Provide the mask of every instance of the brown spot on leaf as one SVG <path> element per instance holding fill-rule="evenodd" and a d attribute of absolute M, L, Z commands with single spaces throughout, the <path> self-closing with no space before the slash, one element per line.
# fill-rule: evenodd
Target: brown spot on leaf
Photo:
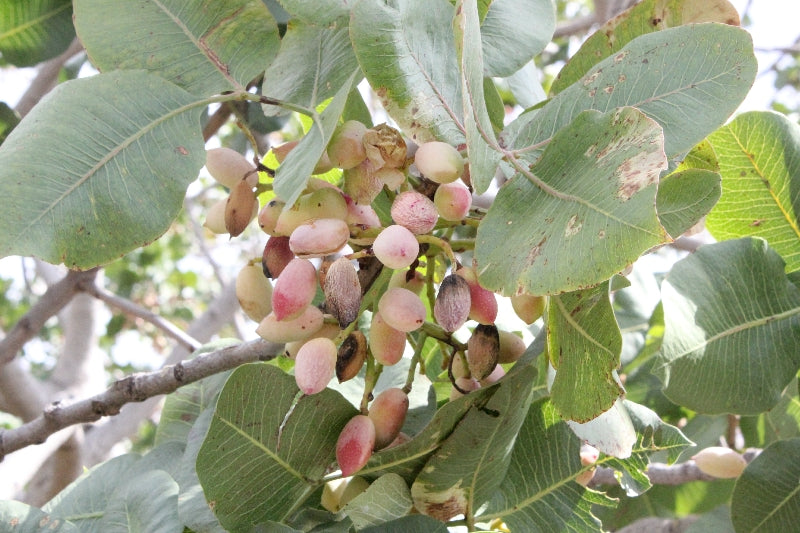
<path fill-rule="evenodd" d="M 650 152 L 639 152 L 631 157 L 627 158 L 617 169 L 616 174 L 618 179 L 619 185 L 617 192 L 617 197 L 623 201 L 627 201 L 640 190 L 657 182 L 661 170 L 665 169 L 667 165 L 663 152 L 658 150 Z"/>
<path fill-rule="evenodd" d="M 620 63 L 628 54 L 629 56 L 629 51 L 626 50 L 621 52 L 614 57 L 614 62 L 616 63 Z"/>
<path fill-rule="evenodd" d="M 613 93 L 614 87 L 613 85 L 608 85 L 603 89 L 605 93 L 610 95 L 611 94 Z"/>
<path fill-rule="evenodd" d="M 577 235 L 581 231 L 582 227 L 582 223 L 579 219 L 577 213 L 568 219 L 567 225 L 565 231 L 565 237 L 568 238 Z"/>
<path fill-rule="evenodd" d="M 535 262 L 541 251 L 541 248 L 548 238 L 545 235 L 539 243 L 532 248 L 527 257 L 527 265 L 531 265 Z"/>
<path fill-rule="evenodd" d="M 446 521 L 460 514 L 464 514 L 466 511 L 466 502 L 462 499 L 454 495 L 442 502 L 434 502 L 426 503 L 421 510 L 425 514 L 441 521 Z"/>
<path fill-rule="evenodd" d="M 188 150 L 183 146 L 179 146 L 175 148 L 175 152 L 181 155 L 183 155 L 185 156 L 189 154 Z"/>

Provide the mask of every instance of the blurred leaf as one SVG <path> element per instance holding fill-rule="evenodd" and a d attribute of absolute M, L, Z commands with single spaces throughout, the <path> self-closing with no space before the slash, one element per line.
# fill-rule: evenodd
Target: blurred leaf
<path fill-rule="evenodd" d="M 214 403 L 230 372 L 223 372 L 182 387 L 167 396 L 163 406 L 155 438 L 156 445 L 171 441 L 185 442 L 197 418 L 203 411 Z M 206 344 L 192 354 L 192 358 L 230 346 L 237 345 L 240 341 L 234 339 L 221 339 Z"/>
<path fill-rule="evenodd" d="M 66 82 L 58 86 L 39 103 L 0 147 L 0 196 L 16 200 L 8 204 L 0 223 L 0 256 L 16 254 L 35 256 L 55 264 L 62 263 L 72 268 L 90 268 L 110 261 L 135 248 L 145 245 L 163 234 L 180 211 L 188 184 L 195 180 L 205 160 L 205 151 L 199 125 L 200 106 L 194 97 L 171 83 L 142 71 L 122 71 Z"/>
<path fill-rule="evenodd" d="M 0 530 L 7 532 L 20 533 L 39 533 L 43 531 L 55 533 L 76 533 L 80 531 L 71 523 L 46 513 L 37 508 L 18 501 L 0 500 Z"/>
<path fill-rule="evenodd" d="M 539 54 L 550 41 L 554 33 L 556 20 L 553 0 L 495 0 L 488 3 L 489 7 L 485 17 L 481 19 L 480 29 L 485 71 L 486 76 L 495 77 L 510 76 Z"/>
<path fill-rule="evenodd" d="M 595 288 L 552 297 L 548 306 L 547 327 L 547 352 L 554 367 L 557 371 L 551 390 L 553 405 L 564 419 L 587 422 L 609 409 L 616 400 L 624 391 L 613 374 L 619 365 L 619 358 L 622 345 L 621 335 L 611 306 L 607 282 Z"/>
<path fill-rule="evenodd" d="M 232 373 L 220 395 L 211 426 L 197 457 L 197 473 L 207 499 L 214 503 L 214 511 L 221 524 L 227 529 L 247 528 L 264 520 L 284 521 L 321 483 L 321 478 L 335 459 L 335 447 L 338 436 L 347 421 L 358 412 L 337 393 L 327 389 L 316 395 L 300 397 L 294 378 L 270 365 L 257 363 L 241 366 Z"/>
<path fill-rule="evenodd" d="M 404 517 L 394 521 L 371 527 L 360 530 L 360 533 L 448 533 L 449 529 L 442 522 L 423 515 L 413 515 Z"/>
<path fill-rule="evenodd" d="M 685 533 L 706 533 L 712 531 L 716 533 L 733 533 L 734 529 L 731 519 L 731 514 L 729 505 L 723 503 L 712 511 L 699 516 L 697 520 L 692 523 L 686 530 Z"/>
<path fill-rule="evenodd" d="M 314 113 L 313 124 L 308 132 L 277 169 L 274 184 L 274 190 L 277 196 L 288 205 L 293 205 L 305 187 L 313 169 L 323 153 L 338 123 L 340 117 L 348 100 L 348 96 L 356 81 L 358 70 L 350 73 L 349 79 L 339 87 L 334 97 L 320 114 Z"/>
<path fill-rule="evenodd" d="M 387 474 L 376 479 L 365 492 L 359 495 L 344 506 L 343 512 L 351 519 L 358 531 L 370 526 L 378 526 L 409 514 L 412 510 L 413 504 L 410 491 L 404 480 L 398 474 Z"/>
<path fill-rule="evenodd" d="M 12 108 L 11 108 L 4 102 L 0 102 L 0 144 L 2 144 L 10 133 L 17 125 L 20 121 L 19 117 Z"/>
<path fill-rule="evenodd" d="M 593 516 L 591 508 L 593 503 L 603 504 L 605 498 L 602 494 L 590 492 L 572 480 L 586 468 L 581 465 L 579 454 L 581 442 L 558 415 L 548 399 L 542 399 L 531 404 L 515 442 L 508 471 L 481 517 L 502 519 L 512 531 L 601 531 L 600 522 Z"/>
<path fill-rule="evenodd" d="M 781 393 L 800 368 L 800 290 L 789 282 L 784 273 L 784 260 L 760 238 L 745 238 L 707 245 L 675 264 L 662 286 L 665 326 L 663 345 L 655 372 L 664 384 L 663 391 L 670 400 L 701 413 L 756 414 L 771 408 L 779 401 Z"/>
<path fill-rule="evenodd" d="M 712 209 L 719 199 L 721 194 L 720 175 L 715 172 L 699 169 L 687 169 L 674 172 L 664 177 L 660 181 L 656 199 L 656 207 L 659 219 L 669 235 L 676 238 L 699 222 Z"/>
<path fill-rule="evenodd" d="M 583 76 L 589 69 L 601 60 L 614 54 L 635 38 L 644 34 L 682 25 L 706 22 L 718 22 L 733 25 L 740 24 L 737 9 L 726 0 L 644 0 L 608 21 L 591 35 L 563 68 L 551 87 L 551 94 L 555 94 L 563 90 Z"/>
<path fill-rule="evenodd" d="M 348 80 L 351 74 L 358 66 L 351 44 L 347 27 L 322 28 L 293 21 L 289 23 L 287 31 L 281 42 L 280 51 L 265 72 L 262 88 L 263 95 L 312 109 L 335 94 Z M 276 106 L 265 105 L 261 107 L 268 116 L 289 113 L 286 109 Z"/>
<path fill-rule="evenodd" d="M 60 54 L 66 50 L 76 35 L 72 22 L 72 2 L 68 0 L 12 0 L 0 2 L 0 49 L 3 59 L 16 66 L 21 67 L 31 66 Z"/>
<path fill-rule="evenodd" d="M 276 54 L 280 45 L 277 24 L 262 0 L 203 0 L 190 8 L 182 0 L 135 0 L 111 3 L 103 0 L 75 0 L 75 28 L 93 64 L 101 71 L 120 69 L 146 69 L 197 95 L 208 96 L 227 90 L 240 90 L 263 72 L 264 67 Z"/>
<path fill-rule="evenodd" d="M 630 42 L 615 56 L 604 59 L 577 81 L 552 98 L 537 112 L 524 113 L 507 127 L 501 140 L 505 146 L 522 149 L 545 143 L 582 111 L 591 108 L 604 112 L 620 106 L 633 106 L 658 122 L 664 130 L 666 155 L 672 157 L 687 152 L 724 122 L 746 96 L 755 77 L 757 67 L 750 35 L 739 28 L 716 24 L 700 24 L 667 29 L 638 37 Z M 533 162 L 542 151 L 538 149 L 525 152 L 525 158 Z"/>
<path fill-rule="evenodd" d="M 475 514 L 495 493 L 501 485 L 511 458 L 512 445 L 527 413 L 536 368 L 525 364 L 516 373 L 509 374 L 493 386 L 499 389 L 485 403 L 477 404 L 465 414 L 461 422 L 427 461 L 410 488 L 415 508 L 422 513 L 444 521 L 458 514 Z"/>
<path fill-rule="evenodd" d="M 634 262 L 644 252 L 667 239 L 655 213 L 656 182 L 660 171 L 666 167 L 661 131 L 657 123 L 633 108 L 622 108 L 603 114 L 592 111 L 583 113 L 554 136 L 538 163 L 528 171 L 517 164 L 517 168 L 531 175 L 518 174 L 503 186 L 478 229 L 475 254 L 481 284 L 489 289 L 509 296 L 519 292 L 542 295 L 582 289 L 601 283 Z"/>
<path fill-rule="evenodd" d="M 750 463 L 737 480 L 731 500 L 731 518 L 737 533 L 754 532 L 773 533 L 781 533 L 793 530 L 800 519 L 800 460 L 800 439 L 794 439 L 778 441 L 768 447 Z"/>
<path fill-rule="evenodd" d="M 486 191 L 494 178 L 496 169 L 501 156 L 491 121 L 488 114 L 484 93 L 483 62 L 481 52 L 477 5 L 470 0 L 466 2 L 459 0 L 456 6 L 456 15 L 454 23 L 457 55 L 461 66 L 464 124 L 466 131 L 467 151 L 470 168 L 470 182 L 478 195 Z"/>
<path fill-rule="evenodd" d="M 464 142 L 464 129 L 462 115 L 461 86 L 452 30 L 453 8 L 446 0 L 397 0 L 390 6 L 382 2 L 365 1 L 357 3 L 353 10 L 350 25 L 351 37 L 361 68 L 386 109 L 407 135 L 418 144 L 432 140 L 444 141 L 456 146 Z"/>
<path fill-rule="evenodd" d="M 150 533 L 182 533 L 183 525 L 178 518 L 177 509 L 178 485 L 166 472 L 159 470 L 150 470 L 122 483 L 112 495 L 101 522 L 100 530 L 106 533 L 128 533 L 132 531 L 146 531 Z"/>
<path fill-rule="evenodd" d="M 785 260 L 789 271 L 800 269 L 800 194 L 800 125 L 777 113 L 765 112 L 749 112 L 741 115 L 711 135 L 709 140 L 719 159 L 722 182 L 722 198 L 706 219 L 706 227 L 717 240 L 733 239 L 746 236 L 763 237 Z"/>
<path fill-rule="evenodd" d="M 321 26 L 327 26 L 331 27 L 342 26 L 346 27 L 347 20 L 337 20 L 349 16 L 351 8 L 347 5 L 356 3 L 351 0 L 318 0 L 314 2 L 310 2 L 303 0 L 280 0 L 281 5 L 289 14 L 306 23 Z"/>
<path fill-rule="evenodd" d="M 800 437 L 800 399 L 798 395 L 798 381 L 795 377 L 782 393 L 780 400 L 773 408 L 766 412 L 756 416 L 746 417 L 741 417 L 740 424 L 741 430 L 745 439 L 745 446 L 762 448 L 778 440 Z"/>

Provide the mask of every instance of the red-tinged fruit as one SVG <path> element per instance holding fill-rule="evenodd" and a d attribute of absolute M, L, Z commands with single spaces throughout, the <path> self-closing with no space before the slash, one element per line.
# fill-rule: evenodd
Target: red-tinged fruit
<path fill-rule="evenodd" d="M 291 251 L 297 256 L 307 258 L 320 257 L 338 252 L 346 245 L 350 235 L 348 225 L 343 219 L 322 218 L 299 226 L 291 233 L 289 243 Z"/>
<path fill-rule="evenodd" d="M 479 284 L 475 270 L 470 267 L 461 267 L 456 273 L 464 278 L 469 283 L 471 304 L 469 318 L 485 325 L 493 324 L 496 320 L 498 312 L 498 304 L 494 293 L 484 288 Z"/>
<path fill-rule="evenodd" d="M 333 166 L 344 170 L 352 168 L 358 165 L 366 159 L 367 155 L 362 141 L 367 128 L 363 123 L 353 120 L 349 120 L 338 126 L 332 135 L 328 144 L 327 149 L 328 159 Z"/>
<path fill-rule="evenodd" d="M 224 147 L 210 149 L 206 153 L 206 167 L 210 175 L 219 183 L 232 190 L 240 180 L 255 169 L 254 165 L 250 162 L 240 153 L 232 149 Z"/>
<path fill-rule="evenodd" d="M 348 196 L 346 200 L 348 212 L 346 222 L 351 226 L 357 226 L 363 229 L 374 228 L 380 227 L 381 225 L 380 219 L 374 209 L 369 205 L 357 204 Z"/>
<path fill-rule="evenodd" d="M 372 421 L 367 415 L 355 415 L 345 426 L 338 437 L 336 448 L 336 457 L 343 476 L 351 476 L 363 467 L 371 456 L 375 445 L 376 431 Z"/>
<path fill-rule="evenodd" d="M 280 321 L 276 318 L 274 312 L 270 313 L 261 321 L 256 329 L 258 335 L 266 340 L 277 343 L 288 343 L 296 341 L 305 340 L 315 335 L 320 329 L 324 322 L 324 317 L 322 312 L 315 306 L 307 306 L 297 318 Z"/>
<path fill-rule="evenodd" d="M 316 270 L 314 266 L 309 260 L 301 258 L 294 258 L 285 267 L 276 281 L 272 295 L 272 310 L 277 320 L 281 321 L 298 317 L 311 303 L 316 293 L 317 283 Z"/>
<path fill-rule="evenodd" d="M 421 144 L 415 153 L 415 164 L 420 173 L 426 178 L 437 183 L 443 184 L 452 182 L 459 178 L 464 170 L 464 162 L 460 153 L 452 146 L 443 142 L 434 141 Z"/>
<path fill-rule="evenodd" d="M 532 295 L 523 293 L 523 294 L 514 295 L 510 298 L 513 310 L 517 316 L 527 324 L 532 324 L 542 316 L 546 302 L 545 297 Z"/>
<path fill-rule="evenodd" d="M 299 349 L 295 358 L 294 372 L 297 385 L 304 394 L 311 395 L 324 390 L 333 377 L 335 372 L 337 357 L 337 348 L 333 341 L 324 337 L 318 337 L 309 340 Z"/>
<path fill-rule="evenodd" d="M 463 220 L 468 214 L 472 203 L 472 196 L 468 188 L 461 181 L 454 181 L 454 182 L 442 184 L 436 190 L 433 201 L 439 216 L 445 220 L 454 222 Z"/>
<path fill-rule="evenodd" d="M 289 246 L 289 237 L 285 236 L 271 236 L 267 241 L 262 256 L 262 268 L 265 275 L 273 279 L 278 278 L 285 268 L 295 257 Z"/>
<path fill-rule="evenodd" d="M 385 366 L 390 366 L 395 364 L 400 361 L 404 353 L 406 344 L 406 333 L 396 329 L 387 324 L 379 312 L 374 312 L 372 318 L 369 331 L 369 344 L 370 350 L 375 360 L 379 363 Z"/>
<path fill-rule="evenodd" d="M 392 204 L 390 211 L 391 216 L 395 223 L 405 227 L 415 234 L 424 234 L 429 232 L 434 229 L 438 218 L 438 214 L 434 203 L 427 197 L 413 190 L 403 192 L 396 196 Z"/>
<path fill-rule="evenodd" d="M 747 463 L 742 455 L 734 450 L 724 447 L 709 447 L 702 450 L 692 457 L 698 468 L 705 474 L 718 478 L 735 478 L 739 476 L 747 466 Z"/>
<path fill-rule="evenodd" d="M 255 265 L 247 264 L 238 273 L 235 283 L 235 290 L 237 298 L 244 313 L 252 320 L 259 322 L 271 312 L 272 286 L 259 265 Z"/>
<path fill-rule="evenodd" d="M 420 297 L 411 291 L 401 288 L 390 288 L 381 297 L 378 303 L 378 309 L 381 316 L 389 326 L 400 331 L 406 332 L 410 332 L 420 328 L 425 321 L 426 313 L 425 306 Z"/>
<path fill-rule="evenodd" d="M 460 276 L 455 274 L 449 274 L 443 279 L 436 297 L 434 307 L 434 316 L 443 329 L 449 332 L 453 332 L 462 327 L 468 318 L 471 307 L 471 302 L 470 289 L 466 280 Z"/>
<path fill-rule="evenodd" d="M 409 406 L 409 400 L 407 395 L 401 388 L 389 388 L 380 393 L 369 407 L 369 418 L 373 421 L 376 433 L 375 444 L 375 450 L 379 450 L 391 444 L 399 434 L 404 423 Z"/>
<path fill-rule="evenodd" d="M 497 364 L 490 374 L 481 380 L 480 379 L 480 384 L 484 387 L 495 383 L 505 376 L 506 372 L 504 368 L 501 365 Z"/>
<path fill-rule="evenodd" d="M 390 225 L 382 230 L 376 238 L 372 246 L 373 252 L 380 262 L 389 268 L 396 269 L 401 269 L 410 266 L 416 259 L 419 253 L 419 244 L 412 232 L 406 228 L 400 225 Z"/>
<path fill-rule="evenodd" d="M 453 387 L 450 393 L 449 400 L 452 401 L 465 395 L 457 389 L 459 388 L 466 393 L 482 388 L 479 382 L 473 378 L 461 377 L 460 378 L 456 378 L 455 383 L 458 387 Z"/>

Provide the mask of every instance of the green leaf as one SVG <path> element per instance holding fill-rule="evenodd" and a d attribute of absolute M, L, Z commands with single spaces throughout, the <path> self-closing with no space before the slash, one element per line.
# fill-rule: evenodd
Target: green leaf
<path fill-rule="evenodd" d="M 778 533 L 794 530 L 800 518 L 800 486 L 797 481 L 800 477 L 800 438 L 774 442 L 749 464 L 736 482 L 731 502 L 731 518 L 737 533 L 753 532 L 768 533 L 774 532 Z"/>
<path fill-rule="evenodd" d="M 593 516 L 591 507 L 593 503 L 600 503 L 605 497 L 587 490 L 572 480 L 585 469 L 581 464 L 579 454 L 581 442 L 558 415 L 547 398 L 532 403 L 515 441 L 508 470 L 482 517 L 503 519 L 511 531 L 579 531 L 584 532 L 601 531 L 600 522 Z"/>
<path fill-rule="evenodd" d="M 587 422 L 609 409 L 616 400 L 624 391 L 615 378 L 614 371 L 618 368 L 622 342 L 621 334 L 613 313 L 607 282 L 595 288 L 551 297 L 548 307 L 547 326 L 547 352 L 553 365 L 557 371 L 551 390 L 552 402 L 563 418 L 580 422 Z"/>
<path fill-rule="evenodd" d="M 322 28 L 293 21 L 289 23 L 287 31 L 282 40 L 279 54 L 265 72 L 262 93 L 266 96 L 295 104 L 312 109 L 335 94 L 348 80 L 351 74 L 358 66 L 351 44 L 347 27 Z M 283 108 L 264 105 L 263 109 L 268 116 L 289 112 Z"/>
<path fill-rule="evenodd" d="M 755 77 L 757 67 L 750 35 L 742 29 L 718 24 L 700 24 L 667 29 L 640 36 L 629 43 L 618 53 L 603 60 L 577 81 L 551 99 L 539 111 L 522 114 L 504 132 L 504 145 L 521 149 L 544 143 L 582 111 L 588 109 L 606 111 L 621 106 L 634 106 L 660 124 L 664 131 L 666 154 L 671 157 L 688 151 L 723 123 L 745 97 Z M 537 158 L 541 150 L 529 150 L 524 156 L 531 161 Z"/>
<path fill-rule="evenodd" d="M 275 194 L 289 206 L 293 205 L 305 187 L 313 169 L 323 153 L 336 127 L 357 77 L 358 70 L 351 72 L 349 79 L 343 83 L 325 109 L 320 114 L 314 113 L 314 120 L 309 132 L 305 135 L 277 169 L 274 184 Z"/>
<path fill-rule="evenodd" d="M 515 163 L 518 174 L 502 187 L 477 232 L 475 255 L 481 284 L 491 290 L 507 295 L 523 292 L 540 295 L 553 294 L 590 287 L 604 281 L 634 262 L 644 252 L 667 239 L 657 218 L 655 208 L 656 184 L 660 171 L 666 167 L 661 131 L 657 123 L 633 108 L 621 108 L 604 114 L 590 111 L 582 114 L 555 135 L 538 163 L 528 171 L 519 161 Z"/>
<path fill-rule="evenodd" d="M 800 183 L 800 126 L 780 114 L 768 112 L 751 112 L 742 114 L 710 136 L 709 140 L 718 157 L 722 176 L 722 198 L 706 219 L 706 227 L 718 241 L 748 236 L 763 237 L 785 260 L 789 271 L 800 270 L 800 196 L 796 193 Z"/>
<path fill-rule="evenodd" d="M 441 520 L 446 520 L 458 514 L 474 515 L 493 496 L 501 484 L 511 457 L 512 445 L 525 418 L 530 400 L 536 368 L 525 364 L 519 371 L 508 375 L 495 385 L 499 389 L 483 404 L 477 405 L 464 416 L 461 422 L 427 461 L 411 487 L 415 508 L 422 513 Z"/>
<path fill-rule="evenodd" d="M 241 89 L 263 72 L 264 67 L 276 54 L 280 45 L 277 23 L 261 0 L 204 0 L 189 7 L 182 0 L 133 0 L 114 4 L 103 0 L 75 0 L 75 28 L 94 65 L 102 71 L 121 69 L 147 69 L 197 95 L 207 96 L 227 90 Z"/>
<path fill-rule="evenodd" d="M 197 473 L 207 499 L 214 503 L 214 511 L 221 524 L 227 529 L 247 528 L 264 520 L 285 521 L 320 484 L 322 477 L 335 458 L 335 446 L 339 434 L 346 423 L 357 411 L 337 393 L 327 389 L 316 395 L 299 397 L 299 391 L 293 378 L 272 365 L 259 363 L 241 366 L 232 373 L 220 395 L 211 426 L 197 457 Z"/>
<path fill-rule="evenodd" d="M 478 14 L 476 4 L 470 0 L 464 2 L 459 0 L 456 5 L 456 14 L 454 25 L 457 52 L 462 74 L 463 113 L 466 132 L 467 150 L 470 167 L 470 179 L 476 193 L 481 194 L 486 191 L 494 178 L 501 156 L 488 113 L 484 93 L 483 63 L 480 45 Z"/>
<path fill-rule="evenodd" d="M 182 387 L 167 396 L 163 406 L 155 437 L 155 445 L 171 441 L 185 442 L 197 418 L 203 411 L 214 403 L 230 372 L 223 372 Z M 228 346 L 232 346 L 241 342 L 234 339 L 222 339 L 204 345 L 192 354 L 193 358 Z"/>
<path fill-rule="evenodd" d="M 10 133 L 17 125 L 20 121 L 20 117 L 16 114 L 14 110 L 8 106 L 5 102 L 0 102 L 0 144 L 2 144 Z"/>
<path fill-rule="evenodd" d="M 361 530 L 361 533 L 449 533 L 448 529 L 442 522 L 423 515 L 414 515 L 401 518 L 397 520 Z"/>
<path fill-rule="evenodd" d="M 561 71 L 551 87 L 551 94 L 556 94 L 575 82 L 599 61 L 616 53 L 632 40 L 641 35 L 687 24 L 710 22 L 718 22 L 738 26 L 739 18 L 736 8 L 726 0 L 719 0 L 712 2 L 705 0 L 644 0 L 607 22 L 589 37 Z"/>
<path fill-rule="evenodd" d="M 654 371 L 664 383 L 663 391 L 671 401 L 703 413 L 756 414 L 771 408 L 780 400 L 781 393 L 800 367 L 800 290 L 789 282 L 784 273 L 784 260 L 760 238 L 745 238 L 703 246 L 698 251 L 675 264 L 662 286 L 665 326 L 663 345 Z"/>
<path fill-rule="evenodd" d="M 30 66 L 58 55 L 66 50 L 76 35 L 72 22 L 72 4 L 70 0 L 26 0 L 0 2 L 0 51 L 4 60 L 18 67 Z"/>
<path fill-rule="evenodd" d="M 282 7 L 293 17 L 295 17 L 306 23 L 322 26 L 337 25 L 346 25 L 346 21 L 337 20 L 349 16 L 350 10 L 349 4 L 356 3 L 349 0 L 317 0 L 313 3 L 306 0 L 279 0 Z"/>
<path fill-rule="evenodd" d="M 455 145 L 463 144 L 465 132 L 462 118 L 461 85 L 452 29 L 453 7 L 445 0 L 394 0 L 390 2 L 364 1 L 357 3 L 352 12 L 350 31 L 355 52 L 364 74 L 391 116 L 417 144 L 436 139 Z"/>
<path fill-rule="evenodd" d="M 159 470 L 150 470 L 122 483 L 112 495 L 100 525 L 101 530 L 105 533 L 128 533 L 132 531 L 145 531 L 155 533 L 181 533 L 184 525 L 179 521 L 177 511 L 178 485 L 166 472 Z"/>
<path fill-rule="evenodd" d="M 719 174 L 712 171 L 700 169 L 689 169 L 676 171 L 662 178 L 659 184 L 656 200 L 656 207 L 659 219 L 668 234 L 676 238 L 691 228 L 710 212 L 721 196 L 721 178 Z"/>
<path fill-rule="evenodd" d="M 355 498 L 345 505 L 343 511 L 352 521 L 358 530 L 371 526 L 377 526 L 409 514 L 412 510 L 413 504 L 409 488 L 404 480 L 398 474 L 387 474 L 375 480 L 366 491 Z"/>
<path fill-rule="evenodd" d="M 7 501 L 0 501 L 0 530 L 7 532 L 20 533 L 39 533 L 43 531 L 58 533 L 75 533 L 79 531 L 73 524 L 44 512 L 39 509 L 17 501 Z"/>
<path fill-rule="evenodd" d="M 199 124 L 202 107 L 192 95 L 162 79 L 142 71 L 124 71 L 71 81 L 59 85 L 33 109 L 0 147 L 0 196 L 16 199 L 8 205 L 0 223 L 0 255 L 32 255 L 53 263 L 63 263 L 71 268 L 90 268 L 117 258 L 130 250 L 146 245 L 163 234 L 180 211 L 187 187 L 196 177 L 205 160 L 205 151 Z"/>
<path fill-rule="evenodd" d="M 550 41 L 555 30 L 556 16 L 554 3 L 550 0 L 495 0 L 490 2 L 487 14 L 482 20 L 480 29 L 483 53 L 485 60 L 485 75 L 495 77 L 510 76 L 539 54 Z"/>
<path fill-rule="evenodd" d="M 798 379 L 792 379 L 790 383 L 782 393 L 780 401 L 770 410 L 757 416 L 741 417 L 740 422 L 741 431 L 745 439 L 745 446 L 762 448 L 778 440 L 800 437 L 800 398 L 798 398 Z"/>

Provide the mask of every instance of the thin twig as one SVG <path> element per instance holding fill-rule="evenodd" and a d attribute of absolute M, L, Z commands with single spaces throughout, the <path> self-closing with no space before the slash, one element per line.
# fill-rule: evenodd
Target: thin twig
<path fill-rule="evenodd" d="M 281 352 L 282 345 L 258 339 L 197 356 L 193 359 L 177 363 L 153 372 L 133 374 L 114 383 L 104 392 L 74 403 L 52 403 L 37 419 L 10 430 L 0 430 L 0 461 L 6 455 L 31 445 L 45 442 L 48 437 L 59 430 L 68 426 L 96 421 L 104 416 L 117 415 L 123 405 L 133 402 L 141 402 L 152 397 L 173 392 L 180 387 L 249 362 L 271 360 Z"/>
<path fill-rule="evenodd" d="M 92 284 L 97 274 L 98 268 L 85 271 L 69 271 L 62 280 L 50 286 L 45 293 L 14 326 L 0 342 L 0 365 L 4 365 L 11 361 L 22 348 L 25 343 L 37 335 L 48 319 L 55 315 L 69 303 L 73 297 L 80 289 L 82 285 Z"/>

